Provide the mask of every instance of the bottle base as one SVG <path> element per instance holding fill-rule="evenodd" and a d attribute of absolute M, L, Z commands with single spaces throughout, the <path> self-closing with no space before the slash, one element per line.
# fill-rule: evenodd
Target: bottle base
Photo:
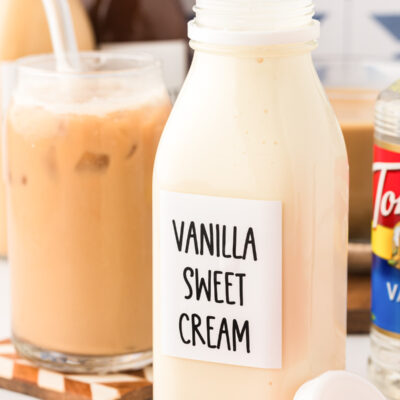
<path fill-rule="evenodd" d="M 14 336 L 12 340 L 16 350 L 23 357 L 33 362 L 37 366 L 64 373 L 91 374 L 104 374 L 113 373 L 130 370 L 136 370 L 144 368 L 152 364 L 152 351 L 148 351 L 137 353 L 112 356 L 92 356 L 68 354 L 46 350 L 31 344 Z"/>
<path fill-rule="evenodd" d="M 400 338 L 395 338 L 387 335 L 381 332 L 376 328 L 372 326 L 371 333 L 371 355 L 368 364 L 368 372 L 370 380 L 375 384 L 388 400 L 400 400 Z"/>

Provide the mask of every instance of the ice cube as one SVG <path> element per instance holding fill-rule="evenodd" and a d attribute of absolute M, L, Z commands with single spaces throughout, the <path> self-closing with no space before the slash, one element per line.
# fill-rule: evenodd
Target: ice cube
<path fill-rule="evenodd" d="M 75 169 L 80 172 L 102 172 L 106 171 L 108 167 L 110 162 L 108 154 L 100 154 L 89 152 L 85 152 L 80 159 L 76 165 Z"/>
<path fill-rule="evenodd" d="M 127 154 L 126 159 L 128 160 L 136 153 L 138 146 L 137 144 L 133 144 L 128 153 Z"/>

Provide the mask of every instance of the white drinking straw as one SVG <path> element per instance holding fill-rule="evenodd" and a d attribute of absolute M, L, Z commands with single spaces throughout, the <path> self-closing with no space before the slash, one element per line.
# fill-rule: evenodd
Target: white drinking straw
<path fill-rule="evenodd" d="M 57 70 L 62 72 L 74 70 L 80 70 L 81 65 L 80 64 L 78 48 L 74 28 L 72 16 L 68 1 L 69 0 L 42 0 L 46 14 L 57 64 Z"/>

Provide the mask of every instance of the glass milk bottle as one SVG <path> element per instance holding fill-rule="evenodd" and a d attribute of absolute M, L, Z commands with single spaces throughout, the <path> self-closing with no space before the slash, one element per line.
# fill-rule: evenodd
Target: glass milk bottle
<path fill-rule="evenodd" d="M 154 400 L 210 400 L 250 398 L 254 400 L 291 400 L 300 384 L 327 370 L 345 368 L 346 310 L 346 268 L 348 221 L 348 164 L 345 146 L 339 126 L 322 88 L 312 63 L 311 52 L 317 45 L 319 26 L 315 20 L 313 0 L 197 0 L 196 18 L 189 26 L 189 34 L 195 53 L 192 67 L 162 136 L 156 159 L 153 184 L 154 246 Z"/>

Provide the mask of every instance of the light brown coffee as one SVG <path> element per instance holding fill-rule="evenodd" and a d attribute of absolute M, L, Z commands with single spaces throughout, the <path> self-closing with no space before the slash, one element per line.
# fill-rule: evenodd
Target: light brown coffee
<path fill-rule="evenodd" d="M 327 93 L 341 126 L 346 143 L 349 160 L 350 168 L 350 238 L 357 240 L 362 239 L 369 240 L 372 215 L 372 157 L 374 126 L 374 108 L 378 93 L 377 91 L 360 89 L 328 89 Z"/>
<path fill-rule="evenodd" d="M 45 349 L 72 354 L 97 355 L 111 355 L 141 352 L 152 348 L 151 271 L 151 222 L 152 174 L 153 162 L 158 141 L 170 110 L 169 100 L 163 99 L 145 105 L 99 115 L 94 114 L 57 112 L 31 105 L 12 105 L 8 122 L 8 144 L 9 166 L 8 176 L 10 257 L 12 268 L 12 297 L 13 333 L 19 339 Z"/>

